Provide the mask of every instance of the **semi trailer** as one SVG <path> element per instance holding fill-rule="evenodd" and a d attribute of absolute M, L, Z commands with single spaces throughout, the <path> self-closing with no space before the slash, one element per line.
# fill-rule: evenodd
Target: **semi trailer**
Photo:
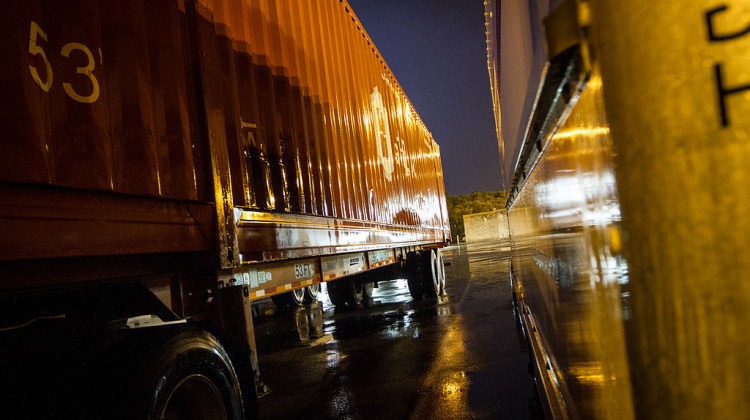
<path fill-rule="evenodd" d="M 518 316 L 532 353 L 537 388 L 550 418 L 629 418 L 698 419 L 747 418 L 750 411 L 748 345 L 750 259 L 748 255 L 750 195 L 747 190 L 750 127 L 747 71 L 750 43 L 747 2 L 694 0 L 677 2 L 601 0 L 538 1 L 486 0 L 488 59 L 508 199 L 506 207 L 512 247 L 511 280 Z"/>
<path fill-rule="evenodd" d="M 5 4 L 0 32 L 0 236 L 0 407 L 2 418 L 256 418 L 259 377 L 250 302 L 271 296 L 281 305 L 313 298 L 324 281 L 334 305 L 356 309 L 379 281 L 405 275 L 415 300 L 440 295 L 445 283 L 440 250 L 450 239 L 439 147 L 346 1 L 248 0 L 209 0 L 67 1 L 37 0 Z"/>

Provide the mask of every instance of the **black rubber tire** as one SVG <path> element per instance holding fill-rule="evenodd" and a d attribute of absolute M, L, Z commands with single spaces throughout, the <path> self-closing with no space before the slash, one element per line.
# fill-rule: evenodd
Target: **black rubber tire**
<path fill-rule="evenodd" d="M 423 276 L 424 276 L 423 259 L 423 252 L 414 252 L 408 254 L 405 264 L 404 270 L 407 280 L 410 293 L 413 299 L 416 301 L 422 300 L 425 296 L 425 292 Z"/>
<path fill-rule="evenodd" d="M 129 419 L 219 419 L 240 420 L 246 418 L 243 407 L 243 396 L 236 372 L 226 351 L 214 336 L 202 330 L 186 326 L 173 327 L 154 327 L 133 331 L 131 339 L 125 345 L 122 390 L 117 394 L 123 397 L 110 418 Z M 252 395 L 246 398 L 256 398 Z M 250 413 L 249 418 L 255 417 Z"/>
<path fill-rule="evenodd" d="M 361 284 L 362 288 L 362 303 L 371 303 L 373 300 L 372 296 L 373 294 L 374 287 L 374 283 L 372 282 L 365 282 Z"/>
<path fill-rule="evenodd" d="M 441 275 L 441 279 L 440 296 L 445 295 L 446 280 L 445 266 L 445 262 L 442 253 L 440 249 L 437 250 L 438 253 L 439 259 L 439 267 Z"/>
<path fill-rule="evenodd" d="M 302 289 L 298 289 L 288 292 L 272 296 L 271 298 L 275 305 L 280 308 L 295 308 L 303 304 L 306 296 L 305 291 L 306 287 Z"/>
<path fill-rule="evenodd" d="M 342 307 L 346 306 L 346 300 L 343 289 L 343 286 L 338 283 L 345 280 L 336 280 L 334 281 L 330 281 L 326 283 L 326 287 L 329 298 L 333 305 L 337 307 Z"/>
<path fill-rule="evenodd" d="M 347 291 L 346 297 L 348 305 L 352 307 L 355 307 L 359 305 L 363 302 L 364 292 L 364 285 L 362 282 L 358 281 L 351 277 L 348 282 L 349 284 Z"/>
<path fill-rule="evenodd" d="M 362 303 L 363 295 L 363 287 L 362 282 L 357 281 L 351 277 L 350 277 L 328 282 L 327 287 L 330 300 L 337 308 L 350 307 L 356 307 Z"/>
<path fill-rule="evenodd" d="M 317 297 L 320 291 L 320 282 L 315 284 L 311 285 L 304 288 L 304 303 L 309 304 L 313 303 L 317 301 Z"/>

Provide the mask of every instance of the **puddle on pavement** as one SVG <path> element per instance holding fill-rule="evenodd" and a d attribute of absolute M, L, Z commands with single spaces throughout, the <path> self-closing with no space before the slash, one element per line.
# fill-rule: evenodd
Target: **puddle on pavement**
<path fill-rule="evenodd" d="M 450 279 L 447 285 L 447 293 L 436 300 L 413 301 L 405 279 L 382 281 L 373 290 L 372 300 L 361 308 L 337 310 L 328 297 L 324 282 L 317 303 L 292 310 L 280 310 L 268 299 L 255 303 L 257 316 L 255 320 L 260 351 L 277 349 L 287 345 L 317 345 L 329 343 L 334 340 L 370 337 L 392 339 L 418 336 L 423 329 L 447 323 L 458 311 L 457 307 L 461 296 L 454 293 L 455 302 L 451 302 L 452 288 L 463 288 L 470 277 L 480 276 L 490 278 L 507 269 L 505 260 L 498 260 L 498 249 L 504 249 L 504 244 L 489 243 L 468 246 L 456 246 L 445 248 L 446 270 Z"/>

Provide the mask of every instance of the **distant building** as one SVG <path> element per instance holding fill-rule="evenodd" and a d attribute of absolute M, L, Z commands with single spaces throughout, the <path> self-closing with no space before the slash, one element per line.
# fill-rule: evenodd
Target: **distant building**
<path fill-rule="evenodd" d="M 494 210 L 494 211 L 471 214 L 463 215 L 466 242 L 470 243 L 508 238 L 508 227 L 506 214 L 505 210 Z"/>

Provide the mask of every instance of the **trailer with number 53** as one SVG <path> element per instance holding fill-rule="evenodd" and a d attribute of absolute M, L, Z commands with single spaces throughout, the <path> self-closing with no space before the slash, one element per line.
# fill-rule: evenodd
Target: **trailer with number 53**
<path fill-rule="evenodd" d="M 4 418 L 180 418 L 187 413 L 200 417 L 219 412 L 229 419 L 257 417 L 256 386 L 258 374 L 250 301 L 270 296 L 280 305 L 292 305 L 314 298 L 321 283 L 328 281 L 331 300 L 338 306 L 358 307 L 378 282 L 397 272 L 406 275 L 415 300 L 440 295 L 445 284 L 440 249 L 450 240 L 439 148 L 346 1 L 240 0 L 144 0 L 119 2 L 33 0 L 5 4 L 0 29 L 0 286 L 0 399 Z"/>

